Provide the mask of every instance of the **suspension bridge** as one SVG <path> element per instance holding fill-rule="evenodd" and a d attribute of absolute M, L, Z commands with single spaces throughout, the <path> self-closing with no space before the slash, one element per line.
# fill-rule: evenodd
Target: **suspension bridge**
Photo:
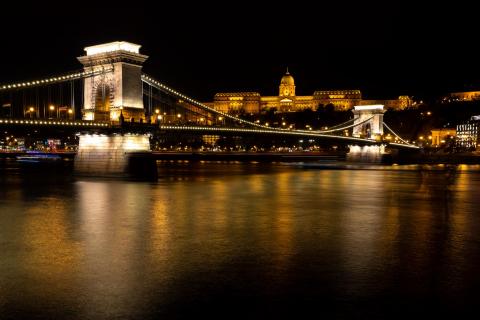
<path fill-rule="evenodd" d="M 365 152 L 365 147 L 374 147 L 377 152 L 384 152 L 385 147 L 400 149 L 418 149 L 418 147 L 407 142 L 394 132 L 383 120 L 383 105 L 356 106 L 353 111 L 353 118 L 345 122 L 323 130 L 301 130 L 268 126 L 217 110 L 162 83 L 151 76 L 142 72 L 142 65 L 149 57 L 140 53 L 140 45 L 124 42 L 114 42 L 85 48 L 86 55 L 77 57 L 84 69 L 48 78 L 4 84 L 0 84 L 0 127 L 21 129 L 27 132 L 34 132 L 45 129 L 77 133 L 80 139 L 76 162 L 85 170 L 90 170 L 92 163 L 108 159 L 118 158 L 118 169 L 125 165 L 125 152 L 141 151 L 145 152 L 151 150 L 147 134 L 173 133 L 178 136 L 185 135 L 227 135 L 257 137 L 268 136 L 277 137 L 308 138 L 351 146 L 351 152 Z M 103 150 L 109 155 L 102 160 L 99 150 Z M 390 139 L 386 139 L 385 132 L 390 133 Z"/>

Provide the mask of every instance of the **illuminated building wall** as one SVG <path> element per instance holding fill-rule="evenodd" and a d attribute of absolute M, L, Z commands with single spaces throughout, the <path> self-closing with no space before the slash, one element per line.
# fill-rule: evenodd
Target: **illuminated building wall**
<path fill-rule="evenodd" d="M 343 111 L 350 110 L 356 105 L 368 105 L 379 104 L 383 105 L 388 109 L 402 110 L 413 105 L 412 99 L 408 96 L 401 96 L 397 99 L 385 100 L 363 100 L 362 95 L 360 90 L 325 90 L 315 91 L 313 95 L 309 96 L 296 96 L 296 88 L 293 76 L 288 72 L 281 78 L 278 96 L 262 96 L 257 92 L 240 92 L 218 93 L 214 96 L 214 101 L 206 103 L 219 111 L 233 113 L 238 113 L 242 112 L 255 114 L 265 110 L 274 109 L 281 112 L 292 112 L 304 109 L 310 109 L 315 110 L 320 106 L 333 105 L 335 111 Z"/>
<path fill-rule="evenodd" d="M 260 112 L 260 94 L 255 92 L 240 92 L 238 93 L 217 93 L 215 96 L 214 108 L 219 111 L 227 113 L 237 113 L 243 111 L 247 113 L 256 113 Z"/>
<path fill-rule="evenodd" d="M 478 149 L 480 142 L 480 116 L 472 116 L 470 120 L 465 123 L 457 125 L 456 129 L 457 141 L 456 139 L 457 146 L 467 148 L 471 148 Z"/>
<path fill-rule="evenodd" d="M 458 92 L 450 93 L 449 98 L 454 101 L 471 101 L 480 100 L 480 91 L 468 91 L 464 92 Z"/>
<path fill-rule="evenodd" d="M 431 130 L 432 144 L 437 146 L 442 144 L 445 143 L 446 139 L 449 137 L 455 137 L 456 135 L 456 129 L 454 128 L 440 128 L 438 129 L 433 129 Z"/>

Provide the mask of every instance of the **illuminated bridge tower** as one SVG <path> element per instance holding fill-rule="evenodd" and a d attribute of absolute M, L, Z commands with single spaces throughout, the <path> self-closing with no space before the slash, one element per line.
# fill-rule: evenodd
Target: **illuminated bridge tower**
<path fill-rule="evenodd" d="M 353 111 L 355 120 L 352 134 L 354 137 L 379 140 L 383 134 L 383 123 L 384 105 L 365 105 L 363 106 L 355 106 Z M 385 145 L 381 144 L 379 145 L 366 146 L 353 145 L 349 145 L 349 151 L 346 156 L 347 161 L 358 162 L 379 163 L 384 161 L 388 155 L 385 151 Z"/>
<path fill-rule="evenodd" d="M 137 122 L 145 117 L 143 99 L 141 74 L 142 64 L 148 57 L 139 53 L 140 45 L 121 41 L 103 44 L 84 48 L 87 54 L 78 58 L 87 73 L 94 72 L 84 79 L 84 106 L 82 111 L 84 120 L 107 121 L 118 121 L 121 113 L 126 121 L 133 119 Z M 150 157 L 150 145 L 149 136 L 144 134 L 129 134 L 120 131 L 100 134 L 83 132 L 79 134 L 79 145 L 74 164 L 75 172 L 82 175 L 109 176 L 118 176 L 132 173 L 150 178 L 156 177 L 156 164 L 154 159 Z"/>
<path fill-rule="evenodd" d="M 353 111 L 355 120 L 352 135 L 355 137 L 360 137 L 370 139 L 379 139 L 383 134 L 383 123 L 384 105 L 365 105 L 363 106 L 355 106 Z"/>
<path fill-rule="evenodd" d="M 129 121 L 132 117 L 136 122 L 145 117 L 144 111 L 141 75 L 142 64 L 149 57 L 139 53 L 140 45 L 130 43 L 122 41 L 107 43 L 84 48 L 86 55 L 77 58 L 83 65 L 86 72 L 95 71 L 93 76 L 84 78 L 84 104 L 82 112 L 84 120 L 109 121 L 118 121 L 121 112 L 125 120 Z"/>

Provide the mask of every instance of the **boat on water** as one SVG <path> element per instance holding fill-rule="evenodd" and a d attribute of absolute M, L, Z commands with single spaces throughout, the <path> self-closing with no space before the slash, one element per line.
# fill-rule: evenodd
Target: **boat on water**
<path fill-rule="evenodd" d="M 62 160 L 62 158 L 60 155 L 52 154 L 27 154 L 25 155 L 17 156 L 16 158 L 17 162 L 24 163 L 55 163 L 58 161 Z"/>

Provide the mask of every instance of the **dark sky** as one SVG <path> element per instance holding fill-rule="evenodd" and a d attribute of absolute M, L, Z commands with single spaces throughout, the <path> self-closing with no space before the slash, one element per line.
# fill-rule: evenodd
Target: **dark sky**
<path fill-rule="evenodd" d="M 420 95 L 480 86 L 480 49 L 478 11 L 473 7 L 456 2 L 430 8 L 398 2 L 369 3 L 364 1 L 350 2 L 301 1 L 279 2 L 267 5 L 259 1 L 226 2 L 221 6 L 198 0 L 194 5 L 179 1 L 159 1 L 155 4 L 132 0 L 128 6 L 121 1 L 65 1 L 61 3 L 42 1 L 32 4 L 22 2 L 3 8 L 0 22 L 2 42 L 1 51 L 0 83 L 33 79 L 81 68 L 75 57 L 83 54 L 83 47 L 111 41 L 123 40 L 141 44 L 141 52 L 150 56 L 144 67 L 144 71 L 162 81 L 199 99 L 210 100 L 217 91 L 255 90 L 265 95 L 277 94 L 279 80 L 287 65 L 295 78 L 298 95 L 310 95 L 315 89 L 360 88 L 366 97 L 389 97 L 401 94 Z"/>

